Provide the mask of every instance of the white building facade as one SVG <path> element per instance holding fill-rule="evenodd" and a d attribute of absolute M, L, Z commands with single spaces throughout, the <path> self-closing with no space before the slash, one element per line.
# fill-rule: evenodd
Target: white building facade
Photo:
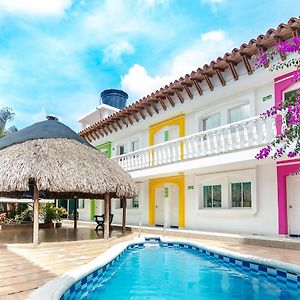
<path fill-rule="evenodd" d="M 292 171 L 300 167 L 299 159 L 276 161 L 269 159 L 258 161 L 255 157 L 261 147 L 269 143 L 276 134 L 276 120 L 260 118 L 260 114 L 291 93 L 298 89 L 300 85 L 292 80 L 293 69 L 270 72 L 268 66 L 253 71 L 253 57 L 261 46 L 272 47 L 278 35 L 285 40 L 299 33 L 300 19 L 292 18 L 284 31 L 280 26 L 271 34 L 267 34 L 249 42 L 220 58 L 142 99 L 120 110 L 111 109 L 105 118 L 95 119 L 95 111 L 80 120 L 82 127 L 80 134 L 128 171 L 136 182 L 139 192 L 138 198 L 127 199 L 127 224 L 132 225 L 162 226 L 205 231 L 275 235 L 300 234 L 300 221 L 299 176 L 291 176 Z M 85 220 L 91 220 L 94 214 L 102 213 L 101 201 L 81 201 L 79 205 L 79 218 Z M 122 223 L 122 209 L 120 199 L 114 199 L 112 209 L 115 223 Z M 285 58 L 278 57 L 277 62 Z"/>

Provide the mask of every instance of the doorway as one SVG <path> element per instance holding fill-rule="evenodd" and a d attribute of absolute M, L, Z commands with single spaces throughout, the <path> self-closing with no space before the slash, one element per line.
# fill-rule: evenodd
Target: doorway
<path fill-rule="evenodd" d="M 166 227 L 177 228 L 179 227 L 179 187 L 175 184 L 166 184 L 156 188 L 155 191 L 155 225 L 161 227 L 165 225 Z"/>
<path fill-rule="evenodd" d="M 288 215 L 289 233 L 291 236 L 295 236 L 300 237 L 300 175 L 296 175 L 294 176 L 287 176 L 287 195 Z"/>

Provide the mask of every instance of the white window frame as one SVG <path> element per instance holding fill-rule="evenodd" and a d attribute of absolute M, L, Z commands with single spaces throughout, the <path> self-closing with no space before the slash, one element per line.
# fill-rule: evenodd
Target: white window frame
<path fill-rule="evenodd" d="M 242 121 L 247 119 L 251 117 L 251 106 L 249 102 L 243 102 L 245 103 L 241 103 L 238 105 L 228 108 L 227 113 L 228 124 L 229 124 Z M 245 118 L 235 121 L 232 121 L 230 118 L 230 113 L 232 110 L 240 108 L 245 106 L 248 105 L 249 107 L 249 115 Z"/>
<path fill-rule="evenodd" d="M 256 214 L 258 208 L 256 190 L 256 169 L 251 168 L 253 169 L 249 169 L 226 171 L 215 174 L 217 173 L 206 174 L 195 176 L 195 187 L 196 185 L 195 195 L 199 195 L 197 197 L 198 201 L 195 201 L 195 208 L 196 214 L 200 217 L 222 217 L 227 218 L 235 217 L 252 216 Z M 251 182 L 251 207 L 231 207 L 231 184 L 236 182 Z M 217 185 L 222 184 L 222 206 L 220 207 L 207 208 L 203 206 L 203 186 L 212 185 Z"/>
<path fill-rule="evenodd" d="M 243 180 L 244 181 L 232 181 L 231 180 L 229 189 L 230 193 L 229 200 L 230 198 L 230 205 L 232 209 L 238 209 L 242 208 L 247 209 L 252 208 L 252 188 L 253 184 L 250 179 L 248 182 L 247 180 Z M 236 184 L 237 183 L 241 183 L 241 191 L 242 199 L 241 206 L 235 207 L 232 205 L 233 201 L 232 196 L 232 184 Z M 250 207 L 246 207 L 242 204 L 244 204 L 243 193 L 243 183 L 250 183 L 251 185 L 250 195 L 251 199 L 251 205 Z"/>

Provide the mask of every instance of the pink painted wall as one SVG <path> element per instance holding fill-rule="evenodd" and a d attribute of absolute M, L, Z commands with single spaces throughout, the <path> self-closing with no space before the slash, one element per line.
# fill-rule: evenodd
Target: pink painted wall
<path fill-rule="evenodd" d="M 286 177 L 300 168 L 300 163 L 298 159 L 277 162 L 277 182 L 278 204 L 278 233 L 284 235 L 288 234 L 288 221 L 287 200 L 287 196 Z M 275 97 L 275 105 L 281 104 L 282 100 L 282 96 L 284 91 L 295 83 L 293 77 L 294 71 L 281 76 L 274 79 Z M 276 128 L 277 134 L 281 134 L 282 127 L 281 116 L 276 117 Z M 284 165 L 284 163 L 289 163 L 288 165 Z M 295 164 L 289 164 L 293 162 Z"/>
<path fill-rule="evenodd" d="M 292 174 L 300 168 L 300 164 L 299 160 L 291 160 L 289 163 L 293 163 L 295 161 L 297 162 L 293 164 L 283 165 L 277 165 L 277 177 L 278 199 L 278 226 L 279 234 L 288 234 L 288 216 L 287 205 L 288 207 L 287 198 L 287 191 L 286 178 L 291 174 Z"/>

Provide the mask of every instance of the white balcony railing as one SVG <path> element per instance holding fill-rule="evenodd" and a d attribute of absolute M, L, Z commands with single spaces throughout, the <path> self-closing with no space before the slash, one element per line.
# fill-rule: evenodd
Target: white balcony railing
<path fill-rule="evenodd" d="M 260 146 L 265 144 L 270 141 L 275 135 L 276 130 L 274 121 L 270 119 L 262 119 L 258 117 L 248 119 L 194 134 L 159 144 L 118 156 L 111 158 L 115 161 L 127 171 L 131 171 L 146 168 L 158 166 L 189 159 L 193 159 L 241 150 Z"/>

